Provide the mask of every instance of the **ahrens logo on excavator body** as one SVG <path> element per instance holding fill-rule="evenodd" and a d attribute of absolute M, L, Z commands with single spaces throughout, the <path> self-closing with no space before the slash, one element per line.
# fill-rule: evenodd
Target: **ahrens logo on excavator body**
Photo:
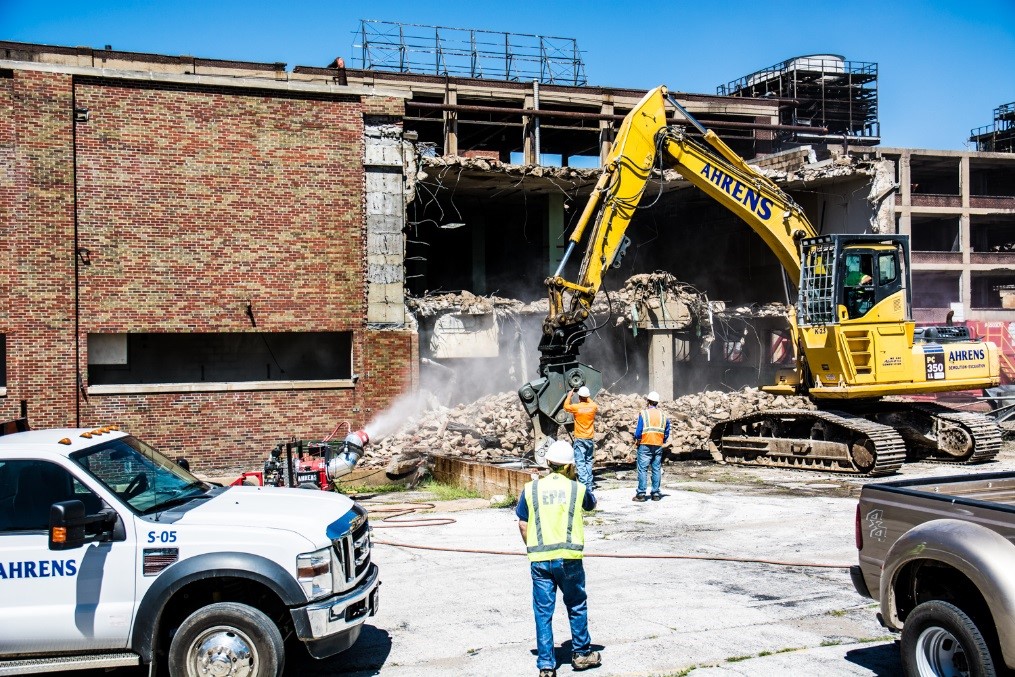
<path fill-rule="evenodd" d="M 740 181 L 735 179 L 707 162 L 699 173 L 737 201 L 749 208 L 759 217 L 766 220 L 772 215 L 772 201 Z"/>
<path fill-rule="evenodd" d="M 955 361 L 985 360 L 986 355 L 985 349 L 969 349 L 967 350 L 951 350 L 949 353 L 949 361 Z"/>

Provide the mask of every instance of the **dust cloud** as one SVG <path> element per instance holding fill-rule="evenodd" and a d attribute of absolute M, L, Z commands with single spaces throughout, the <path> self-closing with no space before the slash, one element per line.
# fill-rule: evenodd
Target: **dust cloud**
<path fill-rule="evenodd" d="M 410 421 L 420 416 L 430 407 L 427 393 L 421 392 L 417 393 L 407 393 L 400 396 L 386 409 L 378 414 L 364 427 L 372 443 L 379 441 L 397 432 Z"/>

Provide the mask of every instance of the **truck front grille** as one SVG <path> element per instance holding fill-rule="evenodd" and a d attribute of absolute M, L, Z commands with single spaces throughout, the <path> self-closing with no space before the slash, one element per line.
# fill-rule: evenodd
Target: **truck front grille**
<path fill-rule="evenodd" d="M 333 546 L 341 566 L 341 573 L 344 577 L 345 584 L 349 585 L 359 580 L 369 569 L 371 553 L 370 530 L 364 510 L 357 505 L 353 509 L 363 516 L 363 520 L 357 520 L 359 524 L 342 536 L 333 540 Z"/>

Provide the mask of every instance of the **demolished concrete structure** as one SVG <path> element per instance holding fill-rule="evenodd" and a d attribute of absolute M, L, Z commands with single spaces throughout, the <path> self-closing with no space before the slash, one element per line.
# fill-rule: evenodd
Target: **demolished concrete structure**
<path fill-rule="evenodd" d="M 324 68 L 4 42 L 0 50 L 0 227 L 11 245 L 0 259 L 0 281 L 9 291 L 0 312 L 0 408 L 12 419 L 25 407 L 36 426 L 115 423 L 143 432 L 165 452 L 190 454 L 197 469 L 257 464 L 280 439 L 322 437 L 342 420 L 358 428 L 404 392 L 430 388 L 450 405 L 513 390 L 533 377 L 546 302 L 544 280 L 561 261 L 568 233 L 591 191 L 620 121 L 645 93 L 640 89 L 345 68 L 340 62 Z M 1002 341 L 1015 338 L 1015 309 L 1003 306 L 1014 278 L 1015 155 L 1000 153 L 960 153 L 872 148 L 849 136 L 799 145 L 801 135 L 822 133 L 814 123 L 796 124 L 781 99 L 673 92 L 682 105 L 791 194 L 820 232 L 912 232 L 916 316 L 941 320 L 954 303 Z M 787 282 L 776 258 L 745 225 L 669 171 L 654 177 L 628 232 L 632 242 L 621 268 L 607 277 L 583 356 L 601 367 L 610 393 L 671 389 L 672 395 L 761 384 L 793 356 L 785 322 Z M 627 279 L 668 273 L 708 302 L 687 301 L 687 322 L 648 294 L 634 314 L 622 300 Z"/>
<path fill-rule="evenodd" d="M 665 399 L 706 388 L 734 388 L 766 382 L 792 358 L 792 344 L 788 342 L 787 289 L 778 260 L 747 226 L 699 193 L 672 170 L 656 178 L 626 234 L 633 240 L 620 270 L 607 277 L 595 309 L 596 332 L 588 341 L 582 357 L 605 368 L 607 383 L 617 391 L 659 391 Z M 423 298 L 434 298 L 432 290 L 467 290 L 472 296 L 456 308 L 453 295 L 439 294 L 445 314 L 476 316 L 480 309 L 470 298 L 486 294 L 499 320 L 503 341 L 497 354 L 446 353 L 433 344 L 434 332 L 462 345 L 463 333 L 454 338 L 420 311 L 421 355 L 461 370 L 460 394 L 451 398 L 461 403 L 488 392 L 518 388 L 532 377 L 546 303 L 543 279 L 553 271 L 575 213 L 580 211 L 598 175 L 598 170 L 514 165 L 491 159 L 420 156 L 407 229 L 407 287 Z M 811 213 L 822 232 L 891 232 L 894 176 L 890 162 L 833 154 L 818 162 L 816 149 L 804 147 L 759 158 L 755 166 L 786 188 Z M 691 304 L 676 312 L 632 309 L 629 284 L 642 277 L 648 291 L 651 275 L 669 276 L 702 299 L 692 317 Z M 490 324 L 476 325 L 476 332 L 487 332 L 486 349 L 491 349 Z M 770 311 L 755 319 L 748 308 L 768 305 Z M 420 377 L 425 385 L 429 380 L 425 363 Z M 732 314 L 719 310 L 728 307 L 746 309 Z"/>

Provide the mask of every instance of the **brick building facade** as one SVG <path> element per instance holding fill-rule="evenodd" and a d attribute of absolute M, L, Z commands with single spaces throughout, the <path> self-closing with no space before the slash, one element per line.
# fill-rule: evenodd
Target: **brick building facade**
<path fill-rule="evenodd" d="M 198 469 L 255 468 L 275 444 L 291 437 L 320 439 L 343 421 L 360 428 L 417 380 L 417 338 L 403 327 L 368 327 L 364 147 L 364 115 L 402 115 L 402 100 L 363 87 L 275 84 L 269 78 L 117 71 L 78 65 L 33 64 L 10 60 L 0 70 L 0 232 L 6 244 L 0 259 L 0 332 L 5 340 L 6 370 L 0 417 L 15 418 L 25 402 L 32 427 L 119 424 L 171 455 L 186 454 Z M 228 356 L 238 377 L 219 379 L 196 363 L 204 353 Z M 311 357 L 293 356 L 292 344 Z"/>

